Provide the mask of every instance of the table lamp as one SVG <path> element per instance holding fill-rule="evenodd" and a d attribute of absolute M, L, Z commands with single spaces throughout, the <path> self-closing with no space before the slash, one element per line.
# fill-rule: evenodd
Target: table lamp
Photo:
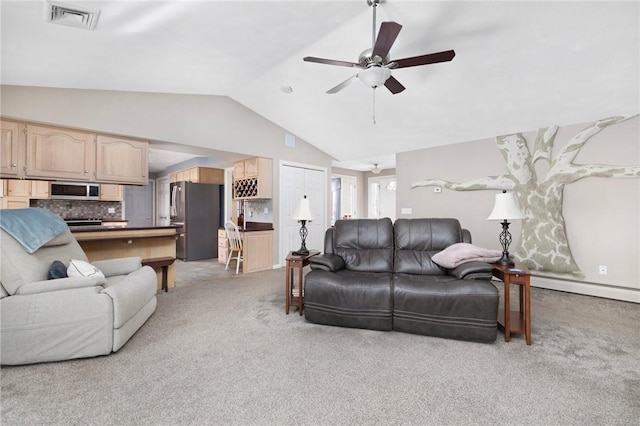
<path fill-rule="evenodd" d="M 301 227 L 299 232 L 301 239 L 301 245 L 300 249 L 291 254 L 298 255 L 308 255 L 309 251 L 306 247 L 306 239 L 308 232 L 306 226 L 306 221 L 312 221 L 313 219 L 310 206 L 310 202 L 306 195 L 300 201 L 297 207 L 292 216 L 292 218 L 296 220 L 301 223 Z"/>
<path fill-rule="evenodd" d="M 503 251 L 501 259 L 496 262 L 506 266 L 513 266 L 514 262 L 510 259 L 508 251 L 509 246 L 512 240 L 512 237 L 508 229 L 510 224 L 509 220 L 525 218 L 524 217 L 518 205 L 513 193 L 508 193 L 505 189 L 503 192 L 495 195 L 495 203 L 492 211 L 487 219 L 488 220 L 501 220 L 502 228 L 499 238 Z"/>

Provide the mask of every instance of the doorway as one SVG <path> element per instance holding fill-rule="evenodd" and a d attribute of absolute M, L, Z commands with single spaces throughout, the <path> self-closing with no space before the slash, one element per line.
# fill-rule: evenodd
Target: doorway
<path fill-rule="evenodd" d="M 396 177 L 395 176 L 370 177 L 368 180 L 368 218 L 381 218 L 388 217 L 394 222 L 396 218 Z"/>
<path fill-rule="evenodd" d="M 357 196 L 357 178 L 353 176 L 333 175 L 331 179 L 332 202 L 331 217 L 331 225 L 335 224 L 335 221 L 339 219 L 351 219 L 356 218 L 358 213 L 357 210 L 358 201 Z"/>

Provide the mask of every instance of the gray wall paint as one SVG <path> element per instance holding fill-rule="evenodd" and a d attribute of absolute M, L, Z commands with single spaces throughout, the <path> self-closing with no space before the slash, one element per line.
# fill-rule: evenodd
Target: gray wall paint
<path fill-rule="evenodd" d="M 536 285 L 640 302 L 640 183 L 640 179 L 600 178 L 587 178 L 565 187 L 563 213 L 566 221 L 569 243 L 575 259 L 585 276 L 584 280 L 576 280 L 565 277 L 534 277 L 531 282 Z M 400 214 L 401 207 L 412 207 L 412 217 L 455 217 L 472 232 L 474 243 L 486 247 L 500 249 L 498 238 L 500 223 L 485 220 L 493 206 L 495 191 L 452 191 L 444 188 L 441 193 L 435 193 L 432 187 L 410 188 L 411 183 L 429 178 L 438 178 L 459 182 L 486 176 L 506 173 L 505 164 L 494 139 L 483 140 L 397 154 L 396 173 L 398 185 L 397 196 L 397 217 L 408 217 Z M 640 165 L 640 116 L 608 128 L 591 139 L 584 147 L 576 159 L 576 163 L 591 163 L 627 165 Z M 565 145 L 570 138 L 591 123 L 560 127 L 556 139 L 553 152 Z M 514 238 L 518 238 L 520 227 L 519 221 L 513 221 L 511 229 Z M 608 265 L 608 275 L 598 275 L 598 265 Z M 535 140 L 535 131 L 523 133 L 528 140 Z M 616 287 L 621 287 L 626 295 L 621 297 Z"/>
<path fill-rule="evenodd" d="M 286 130 L 227 97 L 70 89 L 11 86 L 1 86 L 1 110 L 4 117 L 159 141 L 183 144 L 243 154 L 248 157 L 261 156 L 273 159 L 273 192 L 274 224 L 279 224 L 279 165 L 281 160 L 320 166 L 330 170 L 332 157 L 298 138 L 294 148 L 285 146 L 284 142 Z M 283 260 L 279 259 L 279 239 L 277 229 L 274 240 L 274 264 L 282 264 Z"/>

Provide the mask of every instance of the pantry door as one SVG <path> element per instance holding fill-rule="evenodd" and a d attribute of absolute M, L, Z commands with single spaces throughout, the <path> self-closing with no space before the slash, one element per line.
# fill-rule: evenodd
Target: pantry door
<path fill-rule="evenodd" d="M 310 203 L 312 215 L 314 219 L 306 224 L 308 235 L 306 239 L 306 248 L 323 251 L 324 234 L 327 227 L 326 213 L 327 183 L 327 170 L 304 165 L 281 163 L 280 172 L 280 264 L 284 266 L 286 257 L 290 251 L 298 250 L 301 246 L 300 229 L 301 225 L 292 216 L 301 199 L 306 195 Z"/>

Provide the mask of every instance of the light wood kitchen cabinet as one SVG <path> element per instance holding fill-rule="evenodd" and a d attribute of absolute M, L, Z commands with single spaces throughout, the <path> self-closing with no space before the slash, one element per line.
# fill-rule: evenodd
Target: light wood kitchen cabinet
<path fill-rule="evenodd" d="M 11 209 L 26 208 L 30 207 L 30 203 L 29 198 L 23 197 L 18 197 L 7 196 L 0 198 L 1 202 L 0 203 L 0 209 Z"/>
<path fill-rule="evenodd" d="M 233 199 L 268 199 L 272 198 L 272 159 L 257 157 L 234 163 Z"/>
<path fill-rule="evenodd" d="M 26 151 L 26 177 L 53 178 L 80 181 L 90 181 L 94 179 L 95 163 L 95 155 L 93 135 L 89 133 L 58 128 L 29 125 L 25 126 L 27 130 Z"/>
<path fill-rule="evenodd" d="M 31 193 L 30 198 L 35 199 L 50 199 L 50 185 L 49 181 L 40 181 L 32 180 L 31 183 Z"/>
<path fill-rule="evenodd" d="M 25 169 L 24 136 L 24 125 L 15 122 L 0 120 L 0 173 L 3 177 L 12 178 L 20 178 L 24 177 Z"/>
<path fill-rule="evenodd" d="M 114 184 L 100 184 L 100 201 L 123 201 L 123 193 L 124 193 L 122 185 Z"/>
<path fill-rule="evenodd" d="M 17 179 L 9 179 L 5 181 L 6 191 L 6 195 L 12 197 L 23 197 L 27 199 L 27 204 L 29 199 L 50 199 L 50 186 L 48 181 L 27 180 Z"/>
<path fill-rule="evenodd" d="M 97 182 L 143 185 L 148 184 L 148 142 L 103 135 L 63 128 L 11 121 L 3 119 L 1 123 L 0 140 L 0 177 L 11 179 L 42 179 L 68 181 Z"/>
<path fill-rule="evenodd" d="M 234 163 L 233 168 L 233 178 L 234 180 L 239 179 L 244 179 L 245 177 L 245 161 L 243 160 L 244 161 L 239 161 Z"/>
<path fill-rule="evenodd" d="M 127 183 L 138 185 L 146 185 L 148 182 L 148 142 L 139 140 L 135 140 L 102 135 L 96 135 L 96 180 L 104 182 Z"/>
<path fill-rule="evenodd" d="M 258 271 L 273 269 L 273 230 L 260 231 L 242 232 L 243 245 L 242 262 L 242 269 L 243 273 L 257 272 Z"/>
<path fill-rule="evenodd" d="M 208 167 L 192 167 L 192 168 L 173 173 L 170 178 L 171 182 L 175 182 L 184 181 L 196 183 L 219 184 L 224 184 L 224 170 Z"/>
<path fill-rule="evenodd" d="M 243 179 L 248 178 L 259 177 L 261 173 L 265 173 L 267 169 L 271 170 L 272 160 L 270 159 L 258 157 L 254 157 L 240 161 L 234 163 L 233 170 L 233 175 L 234 179 Z"/>
<path fill-rule="evenodd" d="M 7 196 L 20 197 L 26 197 L 28 198 L 31 194 L 31 181 L 27 180 L 9 179 L 5 181 L 6 187 L 6 192 Z"/>
<path fill-rule="evenodd" d="M 228 240 L 225 229 L 218 229 L 218 263 L 226 264 L 228 256 Z"/>

